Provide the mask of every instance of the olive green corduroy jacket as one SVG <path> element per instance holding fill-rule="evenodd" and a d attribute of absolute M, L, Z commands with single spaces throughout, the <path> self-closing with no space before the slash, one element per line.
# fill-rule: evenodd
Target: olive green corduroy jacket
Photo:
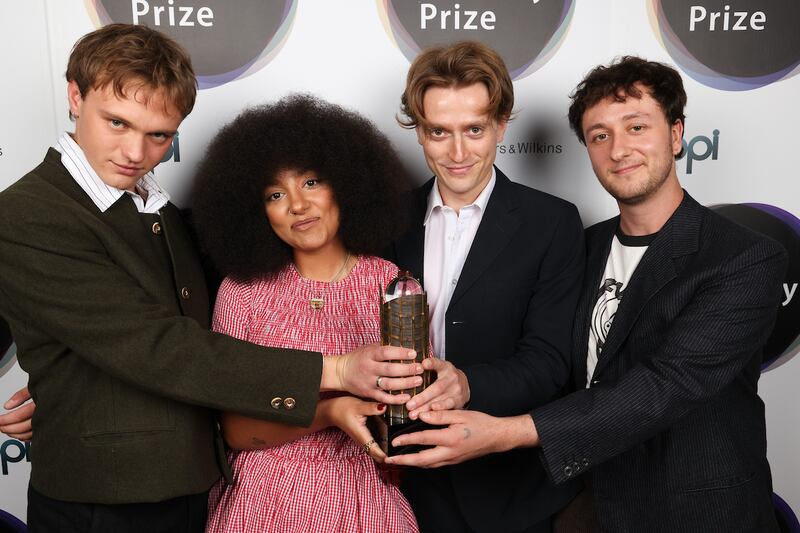
<path fill-rule="evenodd" d="M 256 417 L 305 426 L 313 419 L 321 374 L 321 354 L 263 348 L 208 331 L 208 298 L 199 261 L 176 208 L 169 203 L 156 215 L 140 214 L 127 194 L 102 214 L 60 163 L 60 154 L 51 148 L 42 164 L 0 194 L 0 313 L 8 322 L 17 345 L 19 365 L 29 374 L 29 387 L 37 405 L 31 449 L 31 485 L 44 495 L 61 500 L 102 503 L 123 503 L 156 501 L 206 491 L 220 475 L 220 441 L 214 416 L 215 410 L 235 411 Z M 273 397 L 295 398 L 296 408 L 271 407 Z"/>

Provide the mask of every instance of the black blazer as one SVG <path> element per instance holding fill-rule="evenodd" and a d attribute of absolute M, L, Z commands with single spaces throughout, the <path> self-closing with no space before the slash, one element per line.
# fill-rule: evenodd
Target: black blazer
<path fill-rule="evenodd" d="M 447 359 L 467 374 L 471 391 L 469 408 L 497 416 L 519 415 L 558 396 L 568 379 L 570 370 L 569 352 L 572 321 L 584 267 L 583 228 L 575 205 L 511 181 L 496 169 L 496 182 L 446 313 Z M 513 450 L 437 470 L 452 485 L 462 514 L 475 531 L 518 531 L 548 517 L 567 502 L 573 493 L 573 487 L 555 487 L 547 478 L 533 450 Z M 433 184 L 432 179 L 414 192 L 410 229 L 394 245 L 389 258 L 424 279 L 424 220 L 428 195 Z M 413 469 L 407 477 L 407 483 L 416 483 Z"/>
<path fill-rule="evenodd" d="M 763 345 L 772 329 L 780 299 L 780 285 L 787 266 L 785 251 L 775 242 L 742 227 L 705 208 L 685 193 L 684 200 L 650 245 L 632 277 L 616 313 L 589 389 L 585 388 L 589 320 L 619 217 L 600 223 L 587 230 L 587 278 L 576 316 L 573 352 L 574 386 L 577 392 L 532 412 L 541 440 L 544 464 L 556 482 L 562 482 L 590 469 L 596 508 L 604 531 L 625 532 L 730 531 L 760 533 L 777 531 L 771 500 L 771 478 L 766 456 L 764 406 L 757 393 Z"/>

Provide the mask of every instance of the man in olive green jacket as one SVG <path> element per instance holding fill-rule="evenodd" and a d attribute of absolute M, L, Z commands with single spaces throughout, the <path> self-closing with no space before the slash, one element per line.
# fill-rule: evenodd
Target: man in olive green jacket
<path fill-rule="evenodd" d="M 374 387 L 378 376 L 404 376 L 410 367 L 384 361 L 412 356 L 402 349 L 372 346 L 323 361 L 319 353 L 264 348 L 209 332 L 209 306 L 202 268 L 178 212 L 149 172 L 161 161 L 179 125 L 195 103 L 196 83 L 187 54 L 173 40 L 143 26 L 110 25 L 83 37 L 72 51 L 67 72 L 69 105 L 76 132 L 63 134 L 39 166 L 0 194 L 0 313 L 8 322 L 17 346 L 19 363 L 29 374 L 29 389 L 36 403 L 28 516 L 30 531 L 202 531 L 205 524 L 206 491 L 227 468 L 214 412 L 218 409 L 295 425 L 311 423 L 320 389 L 338 389 L 392 404 L 402 400 Z M 405 388 L 418 377 L 383 380 L 384 388 Z"/>

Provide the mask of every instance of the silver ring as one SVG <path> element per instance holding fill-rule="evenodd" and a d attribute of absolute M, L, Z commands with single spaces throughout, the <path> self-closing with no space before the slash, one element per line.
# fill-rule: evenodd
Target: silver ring
<path fill-rule="evenodd" d="M 383 376 L 378 376 L 376 380 L 376 387 L 379 389 L 381 389 L 381 381 L 383 378 Z"/>
<path fill-rule="evenodd" d="M 364 451 L 364 453 L 369 454 L 369 451 L 372 445 L 376 444 L 376 440 L 372 439 L 366 443 L 362 446 Z"/>

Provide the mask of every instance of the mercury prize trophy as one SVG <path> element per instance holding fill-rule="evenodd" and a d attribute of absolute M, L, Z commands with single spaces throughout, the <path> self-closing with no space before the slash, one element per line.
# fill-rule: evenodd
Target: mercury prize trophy
<path fill-rule="evenodd" d="M 400 271 L 397 277 L 388 284 L 382 295 L 381 304 L 381 340 L 383 345 L 398 346 L 415 350 L 417 355 L 413 363 L 421 363 L 425 357 L 431 357 L 429 339 L 429 318 L 426 294 L 421 284 L 408 271 Z M 392 439 L 400 434 L 417 431 L 432 427 L 419 420 L 412 420 L 404 404 L 402 405 L 388 405 L 382 419 L 377 425 L 377 439 L 385 453 L 390 456 L 418 451 L 424 447 L 415 445 L 396 448 L 391 445 Z M 406 393 L 413 396 L 423 391 L 432 381 L 432 371 L 423 371 L 422 384 L 414 388 L 389 392 L 393 394 Z M 411 364 L 413 361 L 393 361 Z"/>

